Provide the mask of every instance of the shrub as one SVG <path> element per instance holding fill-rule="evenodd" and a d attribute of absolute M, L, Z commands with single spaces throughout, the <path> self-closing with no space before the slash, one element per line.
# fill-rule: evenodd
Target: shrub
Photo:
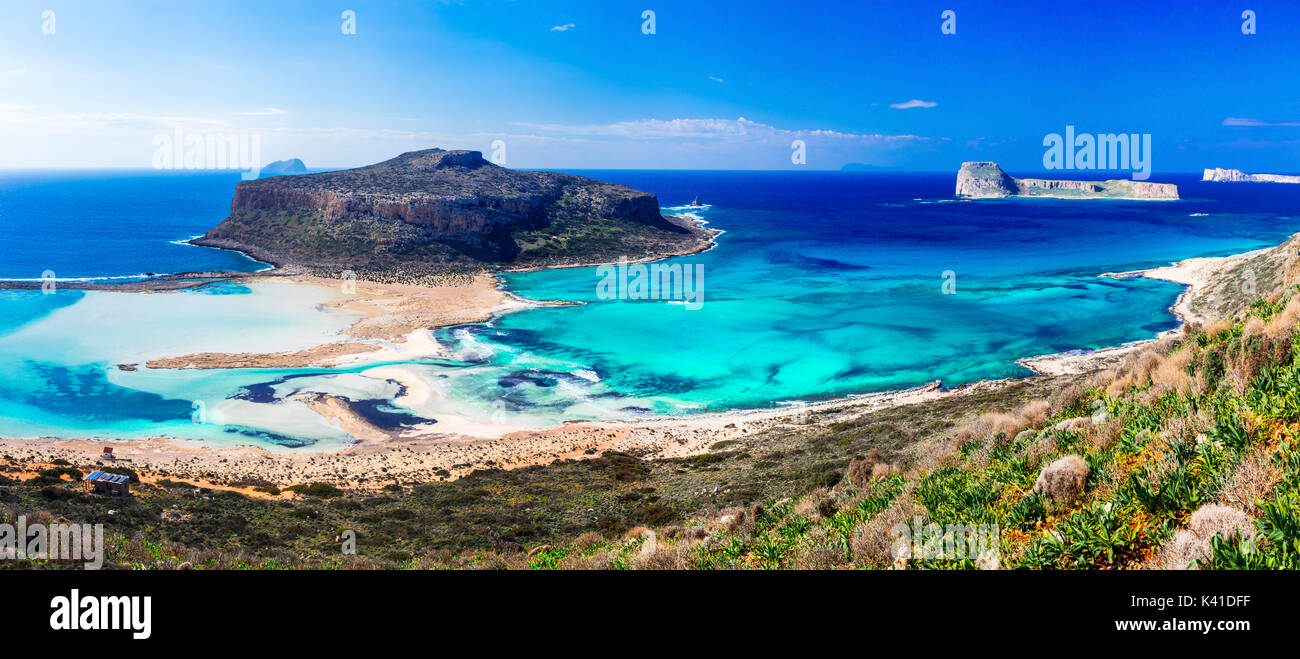
<path fill-rule="evenodd" d="M 878 450 L 873 449 L 863 458 L 855 458 L 850 462 L 847 472 L 847 477 L 852 484 L 859 486 L 863 485 L 881 472 L 877 467 L 883 464 L 886 475 L 888 468 Z"/>
<path fill-rule="evenodd" d="M 287 487 L 286 490 L 296 492 L 305 496 L 320 498 L 332 498 L 341 495 L 344 491 L 334 486 L 326 483 L 312 482 L 313 483 L 298 484 Z"/>
<path fill-rule="evenodd" d="M 1084 392 L 1077 384 L 1070 382 L 1055 390 L 1049 397 L 1049 405 L 1051 410 L 1057 413 L 1073 408 L 1084 396 Z"/>
<path fill-rule="evenodd" d="M 53 485 L 47 485 L 41 489 L 40 493 L 45 498 L 49 500 L 57 500 L 64 501 L 78 497 L 78 492 L 67 488 Z"/>
<path fill-rule="evenodd" d="M 1200 507 L 1190 518 L 1187 529 L 1180 530 L 1166 546 L 1162 553 L 1161 568 L 1166 569 L 1188 569 L 1194 562 L 1207 562 L 1211 558 L 1212 540 L 1216 536 L 1226 540 L 1246 538 L 1254 534 L 1253 520 L 1250 516 L 1238 509 L 1215 504 L 1211 504 Z"/>
<path fill-rule="evenodd" d="M 1239 508 L 1253 515 L 1258 514 L 1257 502 L 1266 499 L 1273 490 L 1280 476 L 1280 469 L 1270 458 L 1267 451 L 1257 446 L 1251 453 L 1241 460 L 1222 487 L 1219 497 L 1221 503 Z"/>
<path fill-rule="evenodd" d="M 583 552 L 603 542 L 604 538 L 599 534 L 591 531 L 580 534 L 572 543 Z"/>
<path fill-rule="evenodd" d="M 914 517 L 924 512 L 908 494 L 897 498 L 887 507 L 856 528 L 852 536 L 850 546 L 855 560 L 866 566 L 877 567 L 891 567 L 894 563 L 893 549 L 896 539 L 893 529 L 900 524 L 907 525 L 912 523 Z"/>
<path fill-rule="evenodd" d="M 1200 537 L 1207 539 L 1213 535 L 1218 534 L 1226 538 L 1236 535 L 1247 535 L 1253 532 L 1253 522 L 1250 516 L 1238 509 L 1215 504 L 1210 504 L 1201 507 L 1189 518 L 1189 529 Z"/>
<path fill-rule="evenodd" d="M 1089 470 L 1085 461 L 1077 455 L 1069 455 L 1054 461 L 1043 469 L 1035 483 L 1033 492 L 1043 492 L 1052 503 L 1063 506 L 1072 505 L 1083 492 Z"/>
<path fill-rule="evenodd" d="M 1019 432 L 1028 428 L 1040 425 L 1048 419 L 1051 407 L 1050 402 L 1043 400 L 1037 400 L 1025 404 L 1012 413 L 987 413 L 980 418 L 986 423 L 992 435 L 1000 435 L 1007 439 L 1015 437 Z"/>

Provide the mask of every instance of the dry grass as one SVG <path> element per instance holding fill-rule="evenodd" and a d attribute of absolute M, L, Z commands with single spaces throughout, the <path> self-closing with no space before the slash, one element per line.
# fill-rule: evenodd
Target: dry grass
<path fill-rule="evenodd" d="M 819 486 L 800 499 L 798 503 L 792 509 L 794 515 L 803 515 L 815 520 L 819 518 L 823 503 L 827 500 L 829 493 L 827 488 Z"/>
<path fill-rule="evenodd" d="M 1189 519 L 1188 528 L 1179 531 L 1166 545 L 1161 553 L 1160 566 L 1164 569 L 1187 569 L 1193 561 L 1205 561 L 1209 559 L 1212 538 L 1217 535 L 1223 538 L 1244 537 L 1254 534 L 1253 520 L 1247 513 L 1235 508 L 1214 504 L 1208 504 L 1195 511 Z"/>
<path fill-rule="evenodd" d="M 1050 408 L 1053 412 L 1058 412 L 1073 405 L 1083 398 L 1085 392 L 1079 385 L 1073 382 L 1070 382 L 1057 389 L 1050 395 L 1048 400 Z"/>
<path fill-rule="evenodd" d="M 956 446 L 961 442 L 954 440 L 927 442 L 916 445 L 910 452 L 912 456 L 908 470 L 909 475 L 919 475 L 931 472 L 943 467 L 956 464 Z"/>
<path fill-rule="evenodd" d="M 1056 437 L 1049 433 L 1045 433 L 1038 440 L 1027 445 L 1022 450 L 1020 455 L 1026 459 L 1028 464 L 1032 467 L 1038 467 L 1046 456 L 1056 451 L 1058 447 Z"/>
<path fill-rule="evenodd" d="M 1116 370 L 1107 387 L 1106 391 L 1108 395 L 1115 396 L 1134 386 L 1144 386 L 1150 379 L 1150 373 L 1159 365 L 1161 355 L 1153 348 L 1145 348 L 1129 354 Z"/>
<path fill-rule="evenodd" d="M 898 524 L 910 525 L 916 515 L 928 517 L 928 512 L 916 503 L 909 492 L 898 496 L 890 506 L 859 526 L 853 533 L 850 544 L 855 560 L 865 566 L 881 568 L 893 566 L 895 561 L 893 549 L 896 538 L 893 530 Z"/>
<path fill-rule="evenodd" d="M 790 560 L 791 567 L 795 569 L 808 570 L 826 570 L 844 567 L 850 563 L 850 558 L 840 543 L 832 540 L 824 528 L 819 527 L 810 532 L 807 542 L 800 545 L 793 553 Z"/>
<path fill-rule="evenodd" d="M 1281 312 L 1274 316 L 1264 328 L 1264 334 L 1275 340 L 1282 339 L 1290 339 L 1300 321 L 1300 295 L 1293 295 Z"/>
<path fill-rule="evenodd" d="M 633 569 L 644 570 L 685 570 L 691 568 L 690 554 L 697 543 L 689 539 L 671 544 L 656 544 L 648 549 L 648 545 L 643 547 L 641 552 L 630 561 L 630 565 Z"/>
<path fill-rule="evenodd" d="M 607 570 L 611 568 L 612 561 L 618 555 L 616 551 L 606 549 L 589 556 L 580 556 L 573 558 L 566 562 L 565 567 L 570 569 L 581 570 Z"/>
<path fill-rule="evenodd" d="M 1175 444 L 1196 441 L 1199 437 L 1203 437 L 1213 424 L 1214 420 L 1212 412 L 1206 409 L 1201 409 L 1192 415 L 1173 415 L 1165 419 L 1162 430 L 1162 434 L 1170 438 Z"/>
<path fill-rule="evenodd" d="M 1251 318 L 1246 324 L 1241 338 L 1229 344 L 1224 356 L 1226 376 L 1238 395 L 1242 394 L 1256 375 L 1267 365 L 1284 361 L 1291 348 L 1291 337 L 1295 330 L 1294 326 L 1275 325 L 1271 322 L 1267 324 L 1258 318 Z"/>
<path fill-rule="evenodd" d="M 954 454 L 957 448 L 971 441 L 991 439 L 968 457 L 968 466 L 979 468 L 988 466 L 990 455 L 997 444 L 1011 441 L 1021 432 L 1042 425 L 1050 416 L 1052 403 L 1047 400 L 1034 400 L 1024 404 L 1012 412 L 985 412 L 974 420 L 958 428 L 951 441 L 919 447 L 914 454 L 919 454 L 912 466 L 912 473 L 926 473 L 955 462 Z M 902 470 L 896 469 L 892 473 L 897 473 Z"/>
<path fill-rule="evenodd" d="M 901 467 L 896 464 L 892 464 L 885 460 L 878 449 L 873 449 L 863 458 L 854 458 L 850 463 L 845 478 L 855 486 L 861 486 L 872 480 L 883 478 L 901 471 Z"/>
<path fill-rule="evenodd" d="M 1221 504 L 1242 509 L 1251 516 L 1258 516 L 1259 512 L 1256 502 L 1267 498 L 1273 491 L 1281 475 L 1280 468 L 1272 461 L 1265 447 L 1256 447 L 1238 463 L 1220 491 L 1219 500 Z"/>
<path fill-rule="evenodd" d="M 1197 383 L 1196 379 L 1188 372 L 1188 366 L 1191 362 L 1193 357 L 1192 351 L 1188 349 L 1180 349 L 1162 356 L 1149 373 L 1153 391 L 1160 391 L 1161 394 L 1172 391 L 1180 393 L 1189 393 Z"/>
<path fill-rule="evenodd" d="M 1085 382 L 1084 386 L 1088 389 L 1095 389 L 1100 388 L 1104 390 L 1114 381 L 1117 375 L 1117 369 L 1101 369 L 1089 375 Z"/>
<path fill-rule="evenodd" d="M 1104 386 L 1108 396 L 1115 396 L 1132 387 L 1151 386 L 1145 395 L 1153 399 L 1171 391 L 1186 393 L 1194 390 L 1198 383 L 1188 372 L 1187 368 L 1192 359 L 1191 350 L 1177 349 L 1176 338 L 1166 337 L 1142 349 L 1130 353 L 1115 370 L 1099 374 L 1089 383 L 1095 386 Z"/>
<path fill-rule="evenodd" d="M 1008 439 L 1015 437 L 1022 430 L 1040 425 L 1046 421 L 1050 415 L 1051 405 L 1047 400 L 1037 400 L 1025 404 L 1012 413 L 985 413 L 981 418 L 987 425 L 991 434 L 995 436 L 1000 435 Z"/>
<path fill-rule="evenodd" d="M 587 531 L 583 533 L 576 538 L 573 543 L 577 548 L 584 551 L 604 541 L 603 536 L 599 533 Z"/>
<path fill-rule="evenodd" d="M 883 478 L 900 473 L 902 469 L 900 465 L 895 463 L 888 463 L 880 462 L 873 465 L 871 477 L 874 480 Z"/>
<path fill-rule="evenodd" d="M 1123 428 L 1123 424 L 1117 421 L 1108 419 L 1103 425 L 1093 425 L 1085 430 L 1085 438 L 1090 448 L 1094 451 L 1104 449 L 1112 445 L 1121 435 Z"/>
<path fill-rule="evenodd" d="M 761 504 L 756 504 L 750 509 L 736 508 L 725 511 L 718 521 L 719 526 L 732 535 L 742 535 L 753 531 L 755 521 L 762 510 Z"/>
<path fill-rule="evenodd" d="M 1222 332 L 1229 331 L 1235 323 L 1234 319 L 1230 318 L 1223 318 L 1206 325 L 1204 329 L 1207 336 L 1214 337 Z"/>
<path fill-rule="evenodd" d="M 973 440 L 983 439 L 991 435 L 993 431 L 988 419 L 992 413 L 986 413 L 978 418 L 959 427 L 953 437 L 952 443 L 956 445 L 961 445 Z"/>

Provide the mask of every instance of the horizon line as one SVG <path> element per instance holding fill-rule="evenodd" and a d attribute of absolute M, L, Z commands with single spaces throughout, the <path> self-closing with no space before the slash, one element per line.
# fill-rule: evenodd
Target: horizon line
<path fill-rule="evenodd" d="M 665 168 L 645 167 L 603 167 L 595 166 L 573 167 L 503 167 L 517 171 L 621 171 L 690 172 L 833 172 L 854 174 L 891 173 L 924 173 L 949 174 L 961 169 L 959 165 L 952 169 L 918 169 L 881 167 L 873 166 L 867 169 L 823 168 L 752 168 L 718 169 Z M 149 167 L 109 166 L 67 166 L 63 167 L 0 167 L 0 172 L 55 172 L 100 171 L 208 174 L 240 174 L 248 169 L 161 169 Z M 1018 171 L 1041 171 L 1048 174 L 1067 173 L 1073 176 L 1101 176 L 1131 172 L 1131 170 L 1044 170 L 1020 169 L 1012 167 Z M 363 168 L 370 165 L 332 166 L 308 169 L 307 174 Z M 1205 168 L 1195 170 L 1177 171 L 1171 170 L 1160 175 L 1203 174 Z"/>

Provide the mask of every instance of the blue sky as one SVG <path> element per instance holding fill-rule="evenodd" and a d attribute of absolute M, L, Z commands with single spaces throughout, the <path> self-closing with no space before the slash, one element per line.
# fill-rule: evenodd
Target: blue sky
<path fill-rule="evenodd" d="M 149 167 L 159 133 L 250 133 L 260 137 L 261 161 L 300 156 L 312 167 L 356 166 L 432 145 L 490 151 L 493 140 L 505 142 L 508 166 L 536 168 L 788 169 L 793 139 L 806 142 L 808 169 L 838 169 L 849 161 L 906 170 L 954 170 L 963 159 L 995 159 L 1011 172 L 1042 170 L 1043 137 L 1073 124 L 1080 132 L 1152 134 L 1154 174 L 1219 166 L 1255 171 L 1300 173 L 1300 7 L 1291 2 L 785 2 L 571 1 L 487 0 L 391 2 L 261 0 L 254 2 L 10 2 L 0 12 L 0 167 Z M 941 11 L 956 12 L 956 35 L 941 35 Z M 1257 35 L 1241 34 L 1244 8 L 1257 14 Z M 356 12 L 356 35 L 342 34 L 343 10 Z M 642 11 L 655 11 L 656 34 L 642 34 Z M 44 10 L 54 11 L 54 34 L 42 34 Z"/>

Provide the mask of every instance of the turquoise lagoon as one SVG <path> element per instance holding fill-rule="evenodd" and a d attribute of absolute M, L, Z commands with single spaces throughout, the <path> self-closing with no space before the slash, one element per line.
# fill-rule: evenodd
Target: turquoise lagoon
<path fill-rule="evenodd" d="M 702 209 L 678 208 L 725 230 L 715 249 L 672 261 L 704 267 L 704 303 L 698 310 L 667 300 L 602 300 L 596 296 L 597 270 L 582 268 L 504 275 L 508 288 L 528 298 L 578 301 L 580 306 L 536 308 L 477 324 L 433 330 L 444 351 L 424 358 L 326 369 L 121 370 L 117 364 L 140 364 L 154 357 L 206 352 L 262 352 L 294 350 L 331 340 L 356 317 L 320 306 L 335 293 L 327 288 L 265 283 L 166 293 L 0 291 L 0 436 L 133 438 L 163 435 L 220 445 L 255 444 L 281 450 L 322 450 L 346 444 L 348 436 L 291 396 L 299 392 L 341 395 L 382 428 L 436 431 L 439 418 L 538 428 L 573 419 L 635 418 L 755 407 L 917 386 L 937 379 L 948 385 L 1030 374 L 1014 360 L 1053 352 L 1096 348 L 1146 339 L 1178 325 L 1168 308 L 1182 288 L 1163 281 L 1099 278 L 1100 273 L 1151 266 L 1193 256 L 1233 253 L 1273 245 L 1300 228 L 1296 190 L 1200 184 L 1186 176 L 1179 182 L 1185 201 L 1149 202 L 1023 200 L 951 201 L 952 176 L 829 173 L 602 172 L 588 174 L 655 192 L 666 205 L 700 196 L 713 204 Z M 408 408 L 396 403 L 404 387 L 367 370 L 396 364 L 439 395 Z M 117 263 L 113 273 L 150 271 L 147 263 Z M 158 185 L 184 185 L 186 177 L 171 177 Z"/>

